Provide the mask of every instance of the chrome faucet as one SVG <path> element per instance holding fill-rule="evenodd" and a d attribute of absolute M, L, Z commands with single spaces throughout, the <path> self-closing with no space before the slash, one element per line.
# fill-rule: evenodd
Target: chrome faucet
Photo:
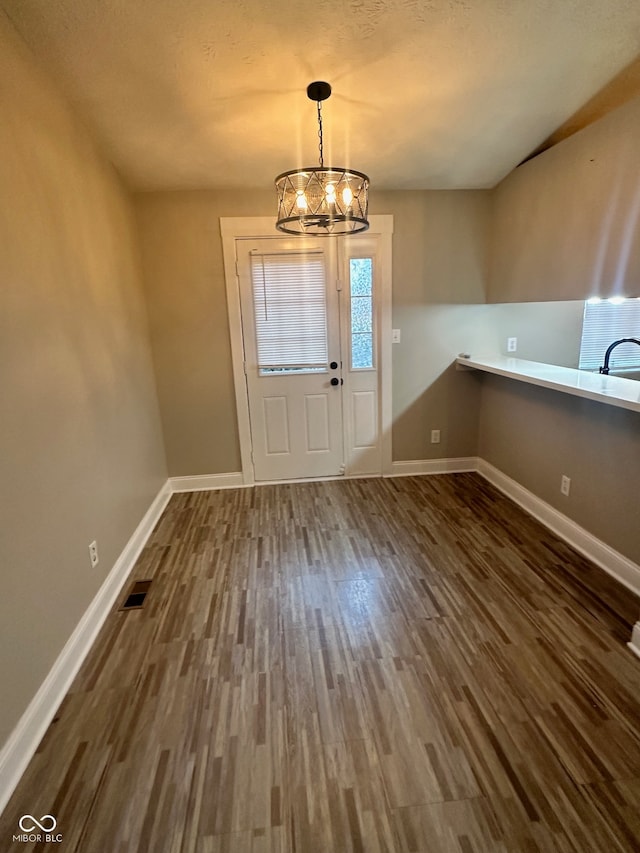
<path fill-rule="evenodd" d="M 602 374 L 608 375 L 610 370 L 609 365 L 609 361 L 611 353 L 618 345 L 629 342 L 632 342 L 640 346 L 640 340 L 636 338 L 624 338 L 613 342 L 607 349 L 604 358 L 604 365 L 599 368 L 599 373 Z"/>

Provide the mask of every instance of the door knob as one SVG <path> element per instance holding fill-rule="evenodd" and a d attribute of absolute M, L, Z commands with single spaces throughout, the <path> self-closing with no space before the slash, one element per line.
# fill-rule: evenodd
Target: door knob
<path fill-rule="evenodd" d="M 331 377 L 330 383 L 332 386 L 336 386 L 339 385 L 340 381 L 337 377 L 333 377 L 332 379 Z"/>
<path fill-rule="evenodd" d="M 337 369 L 338 368 L 338 364 L 336 361 L 332 361 L 330 364 L 330 368 L 333 370 Z"/>

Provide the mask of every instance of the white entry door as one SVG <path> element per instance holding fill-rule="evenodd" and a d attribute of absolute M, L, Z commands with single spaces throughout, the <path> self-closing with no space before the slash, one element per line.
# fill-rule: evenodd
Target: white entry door
<path fill-rule="evenodd" d="M 255 480 L 301 479 L 350 474 L 380 474 L 382 467 L 379 392 L 379 332 L 375 297 L 378 277 L 377 244 L 373 237 L 349 238 L 278 238 L 235 241 L 244 344 L 244 360 Z"/>
<path fill-rule="evenodd" d="M 332 241 L 295 238 L 258 241 L 241 241 L 238 259 L 245 354 L 245 368 L 250 412 L 253 463 L 256 481 L 339 475 L 344 464 L 341 390 L 339 309 Z"/>

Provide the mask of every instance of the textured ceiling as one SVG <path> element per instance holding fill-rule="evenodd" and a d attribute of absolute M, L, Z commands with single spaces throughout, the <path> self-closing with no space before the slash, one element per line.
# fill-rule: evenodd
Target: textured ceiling
<path fill-rule="evenodd" d="M 640 0 L 277 0 L 0 0 L 14 25 L 101 141 L 102 146 L 132 188 L 145 190 L 220 187 L 269 187 L 278 171 L 317 163 L 316 106 L 306 98 L 306 84 L 318 78 L 332 83 L 334 95 L 324 104 L 325 162 L 367 171 L 377 189 L 493 187 L 640 53 Z"/>

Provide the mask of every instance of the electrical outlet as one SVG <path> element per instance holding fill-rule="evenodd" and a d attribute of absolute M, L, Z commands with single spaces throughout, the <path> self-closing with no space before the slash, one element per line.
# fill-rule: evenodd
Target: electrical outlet
<path fill-rule="evenodd" d="M 560 490 L 563 495 L 569 496 L 570 492 L 571 480 L 568 476 L 562 475 L 561 481 L 561 485 Z"/>
<path fill-rule="evenodd" d="M 401 343 L 401 330 L 399 329 L 392 329 L 392 343 L 397 344 Z"/>
<path fill-rule="evenodd" d="M 438 429 L 432 429 L 431 432 L 431 443 L 436 444 L 440 443 L 440 430 Z"/>
<path fill-rule="evenodd" d="M 514 353 L 517 351 L 517 337 L 509 337 L 507 340 L 507 352 Z"/>
<path fill-rule="evenodd" d="M 95 540 L 88 545 L 91 567 L 94 568 L 98 565 L 99 560 L 97 543 Z"/>

